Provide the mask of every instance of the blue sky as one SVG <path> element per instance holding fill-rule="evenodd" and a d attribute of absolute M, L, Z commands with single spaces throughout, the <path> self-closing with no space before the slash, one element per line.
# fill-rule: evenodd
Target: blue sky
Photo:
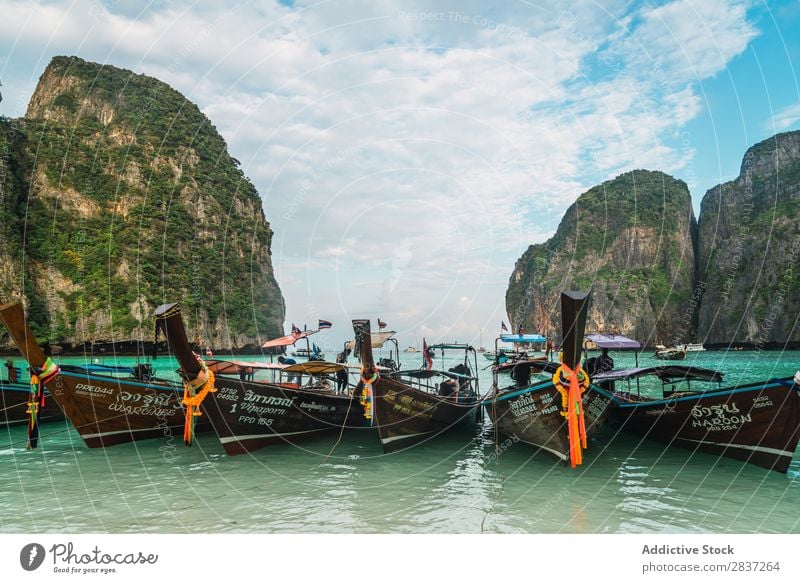
<path fill-rule="evenodd" d="M 591 186 L 634 168 L 663 170 L 689 183 L 696 210 L 706 189 L 737 175 L 745 148 L 780 131 L 800 128 L 800 95 L 796 65 L 800 60 L 800 3 L 745 0 L 664 0 L 657 2 L 502 2 L 457 1 L 180 2 L 0 0 L 0 77 L 4 86 L 0 114 L 21 116 L 39 76 L 52 55 L 72 54 L 161 78 L 195 101 L 214 123 L 259 190 L 275 234 L 273 253 L 276 273 L 287 300 L 287 326 L 327 318 L 335 324 L 324 340 L 336 348 L 348 333 L 350 317 L 380 317 L 399 332 L 404 345 L 418 338 L 478 341 L 481 330 L 486 345 L 505 317 L 504 292 L 515 261 L 528 245 L 551 236 L 567 206 Z"/>

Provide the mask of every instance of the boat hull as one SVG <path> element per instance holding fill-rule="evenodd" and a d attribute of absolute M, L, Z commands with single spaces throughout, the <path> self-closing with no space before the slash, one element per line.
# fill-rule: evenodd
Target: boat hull
<path fill-rule="evenodd" d="M 227 454 L 234 455 L 252 452 L 271 445 L 294 444 L 348 427 L 364 427 L 364 420 L 361 408 L 355 400 L 348 395 L 319 390 L 306 390 L 273 384 L 243 381 L 217 377 L 216 386 L 218 391 L 209 395 L 202 407 Z"/>
<path fill-rule="evenodd" d="M 420 390 L 391 378 L 381 377 L 373 383 L 374 399 L 374 423 L 377 427 L 384 452 L 389 453 L 406 448 L 441 434 L 457 426 L 473 424 L 477 421 L 480 404 L 477 400 L 463 403 Z"/>
<path fill-rule="evenodd" d="M 562 415 L 561 394 L 551 381 L 545 381 L 522 389 L 504 390 L 485 401 L 485 407 L 495 427 L 499 433 L 534 446 L 550 453 L 565 462 L 569 460 L 569 443 L 567 423 Z M 616 405 L 611 395 L 591 385 L 583 396 L 584 417 L 587 439 L 603 426 Z"/>
<path fill-rule="evenodd" d="M 47 382 L 47 389 L 59 404 L 86 444 L 90 448 L 106 447 L 146 439 L 161 439 L 172 440 L 176 436 L 182 436 L 184 425 L 184 409 L 181 403 L 183 391 L 174 385 L 137 382 L 85 373 L 63 371 Z M 210 429 L 207 423 L 197 423 L 196 432 Z"/>
<path fill-rule="evenodd" d="M 675 394 L 672 398 L 635 402 L 621 401 L 613 416 L 625 429 L 658 442 L 738 460 L 783 473 L 787 471 L 800 437 L 800 392 L 791 379 L 777 379 L 734 388 L 712 391 L 701 394 Z"/>
<path fill-rule="evenodd" d="M 679 360 L 684 360 L 686 357 L 686 351 L 668 350 L 663 351 L 655 352 L 654 357 L 659 360 L 668 360 L 672 361 Z"/>
<path fill-rule="evenodd" d="M 27 412 L 27 405 L 30 395 L 30 386 L 17 383 L 2 383 L 0 387 L 0 426 L 9 426 L 27 424 L 29 420 L 29 416 Z M 63 412 L 49 394 L 45 393 L 45 407 L 39 409 L 38 422 L 59 421 L 64 420 Z"/>

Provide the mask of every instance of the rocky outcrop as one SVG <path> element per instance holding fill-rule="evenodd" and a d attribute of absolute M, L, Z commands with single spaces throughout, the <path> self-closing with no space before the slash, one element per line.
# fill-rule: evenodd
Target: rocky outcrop
<path fill-rule="evenodd" d="M 765 347 L 796 345 L 800 338 L 800 131 L 779 134 L 750 148 L 745 154 L 738 178 L 710 189 L 703 199 L 696 233 L 686 184 L 658 172 L 634 171 L 587 191 L 568 210 L 553 239 L 530 247 L 517 263 L 505 298 L 511 324 L 533 330 L 541 325 L 548 334 L 557 333 L 557 291 L 568 288 L 594 289 L 589 328 L 631 335 L 646 344 L 698 341 L 711 346 L 732 344 Z"/>
<path fill-rule="evenodd" d="M 89 341 L 152 339 L 152 312 L 162 302 L 179 300 L 183 304 L 191 338 L 199 344 L 235 348 L 281 334 L 284 312 L 283 300 L 273 273 L 270 250 L 272 235 L 258 193 L 231 156 L 223 139 L 197 107 L 164 83 L 133 72 L 72 57 L 56 57 L 46 68 L 30 101 L 25 118 L 4 121 L 0 167 L 3 189 L 3 236 L 0 240 L 0 289 L 5 297 L 23 297 L 36 332 L 45 339 L 77 344 Z"/>
<path fill-rule="evenodd" d="M 694 245 L 696 226 L 689 193 L 685 183 L 660 172 L 635 170 L 588 190 L 568 209 L 554 236 L 545 243 L 530 246 L 516 264 L 506 295 L 507 313 L 515 331 L 521 324 L 526 331 L 540 330 L 551 338 L 560 336 L 559 292 L 564 289 L 593 290 L 587 330 L 612 331 L 639 339 L 644 344 L 692 341 L 695 332 Z"/>
<path fill-rule="evenodd" d="M 750 148 L 745 154 L 739 175 L 735 180 L 716 186 L 707 192 L 702 202 L 699 226 L 698 284 L 704 289 L 699 319 L 699 329 L 703 340 L 708 343 L 746 343 L 762 346 L 800 340 L 800 266 L 800 131 L 777 135 Z"/>

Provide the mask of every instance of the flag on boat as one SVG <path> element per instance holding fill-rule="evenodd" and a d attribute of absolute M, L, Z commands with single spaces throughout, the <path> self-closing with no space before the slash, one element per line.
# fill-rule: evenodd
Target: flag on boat
<path fill-rule="evenodd" d="M 422 349 L 423 360 L 422 369 L 432 369 L 433 365 L 431 353 L 430 349 L 427 344 L 425 339 L 423 339 L 423 351 Z"/>
<path fill-rule="evenodd" d="M 501 331 L 503 331 L 508 332 L 508 328 L 506 327 L 505 323 L 501 321 Z"/>
<path fill-rule="evenodd" d="M 542 330 L 542 328 L 541 323 L 537 323 L 537 333 L 541 334 Z"/>
<path fill-rule="evenodd" d="M 522 336 L 524 334 L 524 330 L 522 325 L 520 322 L 520 324 L 518 327 L 518 335 Z"/>
<path fill-rule="evenodd" d="M 327 329 L 332 327 L 332 323 L 329 321 L 320 319 L 318 322 L 318 329 L 322 330 L 323 329 Z"/>
<path fill-rule="evenodd" d="M 291 332 L 293 335 L 297 335 L 301 334 L 301 330 L 295 325 L 292 322 L 292 328 Z"/>
<path fill-rule="evenodd" d="M 379 318 L 378 319 L 378 325 L 379 329 L 382 329 L 386 327 L 388 325 Z"/>

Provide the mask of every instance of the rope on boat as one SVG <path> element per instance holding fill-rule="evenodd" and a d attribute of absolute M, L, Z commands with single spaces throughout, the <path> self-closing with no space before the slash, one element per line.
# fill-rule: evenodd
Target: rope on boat
<path fill-rule="evenodd" d="M 27 406 L 28 402 L 21 402 L 14 405 L 11 405 L 7 407 L 0 409 L 0 413 L 5 412 L 17 407 Z"/>

